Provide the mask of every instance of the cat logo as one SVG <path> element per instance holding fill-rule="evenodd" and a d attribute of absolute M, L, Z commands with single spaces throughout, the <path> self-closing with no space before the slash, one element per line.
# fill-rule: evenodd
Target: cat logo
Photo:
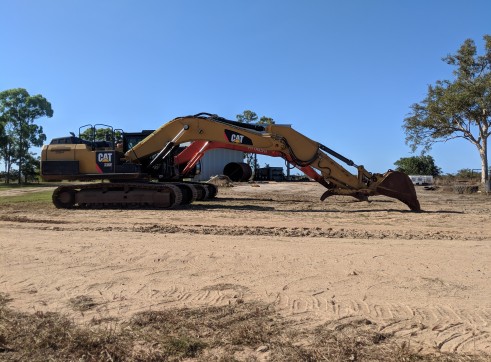
<path fill-rule="evenodd" d="M 114 150 L 110 152 L 106 151 L 97 151 L 96 154 L 96 166 L 97 172 L 102 173 L 110 173 L 114 172 L 115 166 L 115 159 L 116 159 Z"/>
<path fill-rule="evenodd" d="M 97 159 L 98 157 L 97 161 L 101 163 L 108 163 L 112 162 L 112 153 L 101 153 L 103 152 L 99 153 L 98 152 Z"/>
<path fill-rule="evenodd" d="M 224 130 L 225 134 L 225 137 L 229 142 L 237 144 L 249 145 L 253 144 L 251 139 L 246 136 L 236 132 L 234 132 L 230 130 Z"/>
<path fill-rule="evenodd" d="M 231 142 L 236 143 L 242 143 L 244 136 L 242 135 L 236 134 L 232 134 L 231 137 Z"/>

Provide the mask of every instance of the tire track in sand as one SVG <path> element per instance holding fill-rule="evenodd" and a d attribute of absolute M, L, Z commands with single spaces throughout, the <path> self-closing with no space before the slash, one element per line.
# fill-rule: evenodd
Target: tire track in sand
<path fill-rule="evenodd" d="M 293 317 L 312 313 L 326 321 L 332 321 L 331 325 L 346 323 L 345 318 L 365 318 L 377 324 L 381 332 L 416 342 L 432 349 L 436 349 L 442 352 L 462 352 L 469 353 L 480 351 L 491 353 L 491 322 L 489 318 L 491 309 L 463 309 L 455 310 L 445 305 L 433 305 L 425 307 L 414 307 L 404 304 L 376 304 L 361 300 L 347 300 L 339 301 L 334 297 L 292 295 L 285 293 L 279 293 L 274 303 L 279 310 L 285 312 Z"/>

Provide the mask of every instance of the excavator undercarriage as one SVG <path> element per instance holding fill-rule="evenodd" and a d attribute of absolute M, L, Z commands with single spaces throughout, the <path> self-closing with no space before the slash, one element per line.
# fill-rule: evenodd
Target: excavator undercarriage
<path fill-rule="evenodd" d="M 74 180 L 88 181 L 103 180 L 107 182 L 72 184 L 59 186 L 53 194 L 53 204 L 59 208 L 110 208 L 133 207 L 171 208 L 216 197 L 217 189 L 213 184 L 184 182 L 183 179 L 191 177 L 204 153 L 212 149 L 222 148 L 277 157 L 281 157 L 327 189 L 320 199 L 323 200 L 334 195 L 352 196 L 359 200 L 368 200 L 369 196 L 383 195 L 397 199 L 404 203 L 413 211 L 421 211 L 414 186 L 406 174 L 390 170 L 383 174 L 373 174 L 331 149 L 302 135 L 288 125 L 272 125 L 246 124 L 228 120 L 212 114 L 203 113 L 193 116 L 179 117 L 165 124 L 155 131 L 143 131 L 139 133 L 120 133 L 121 140 L 116 140 L 115 132 L 111 131 L 105 141 L 85 140 L 74 136 L 55 139 L 43 147 L 41 158 L 41 175 L 47 181 Z M 357 169 L 357 175 L 353 175 L 332 158 L 337 159 Z"/>
<path fill-rule="evenodd" d="M 216 186 L 212 184 L 202 183 L 203 184 L 184 182 L 179 183 L 175 182 L 163 183 L 145 182 L 137 182 L 133 183 L 102 183 L 70 185 L 59 186 L 54 192 L 52 198 L 54 205 L 58 208 L 72 208 L 76 206 L 83 208 L 129 208 L 138 207 L 161 208 L 174 208 L 182 205 L 186 205 L 196 201 L 204 201 L 215 197 L 218 190 Z"/>

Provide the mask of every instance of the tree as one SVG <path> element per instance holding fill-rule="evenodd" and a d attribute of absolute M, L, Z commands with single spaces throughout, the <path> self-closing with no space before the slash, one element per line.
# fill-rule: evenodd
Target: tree
<path fill-rule="evenodd" d="M 6 143 L 7 145 L 8 139 L 6 133 L 6 122 L 1 116 L 0 119 L 0 161 L 3 157 L 6 166 L 7 164 L 7 160 L 5 159 L 4 150 Z"/>
<path fill-rule="evenodd" d="M 26 156 L 25 161 L 22 166 L 21 173 L 24 177 L 24 183 L 28 183 L 30 181 L 36 180 L 37 176 L 39 175 L 40 157 L 34 157 L 37 156 L 33 153 L 28 153 Z"/>
<path fill-rule="evenodd" d="M 6 130 L 5 129 L 6 125 L 6 121 L 2 118 L 0 118 L 0 145 L 2 145 L 5 141 L 6 136 L 5 134 Z M 1 153 L 0 155 L 0 159 L 2 157 Z"/>
<path fill-rule="evenodd" d="M 263 116 L 262 116 L 258 122 L 256 123 L 261 124 L 265 124 L 263 125 L 271 124 L 275 124 L 275 121 L 271 118 Z"/>
<path fill-rule="evenodd" d="M 474 172 L 474 170 L 466 168 L 458 170 L 455 176 L 460 179 L 468 179 L 477 178 L 481 176 L 480 173 L 476 172 Z"/>
<path fill-rule="evenodd" d="M 246 123 L 253 123 L 257 121 L 258 117 L 256 113 L 252 111 L 248 110 L 246 110 L 241 114 L 237 115 L 236 118 L 239 122 Z"/>
<path fill-rule="evenodd" d="M 435 165 L 435 162 L 432 156 L 426 155 L 422 155 L 420 156 L 416 156 L 401 158 L 393 164 L 397 166 L 396 170 L 403 172 L 409 175 L 424 175 L 439 176 L 441 173 L 441 169 Z"/>
<path fill-rule="evenodd" d="M 0 123 L 11 127 L 12 133 L 8 136 L 9 149 L 14 155 L 11 159 L 15 157 L 19 170 L 23 171 L 23 165 L 29 157 L 29 148 L 32 146 L 41 146 L 46 139 L 42 127 L 33 122 L 40 117 L 52 117 L 53 111 L 50 104 L 43 96 L 39 95 L 30 96 L 28 92 L 22 88 L 17 88 L 0 92 Z M 21 184 L 21 172 L 19 172 L 18 180 Z"/>
<path fill-rule="evenodd" d="M 5 169 L 5 183 L 10 183 L 10 179 L 12 174 L 12 166 L 16 161 L 17 152 L 16 151 L 15 145 L 18 137 L 12 124 L 8 123 L 9 124 L 5 124 L 4 131 L 2 135 L 0 135 L 0 156 L 4 159 Z"/>
<path fill-rule="evenodd" d="M 439 81 L 428 87 L 428 94 L 422 102 L 411 105 L 412 112 L 404 121 L 404 127 L 406 134 L 406 143 L 410 145 L 414 152 L 421 145 L 424 152 L 430 149 L 435 142 L 444 142 L 457 138 L 462 138 L 472 143 L 478 150 L 481 161 L 481 182 L 485 183 L 489 181 L 488 166 L 488 145 L 487 141 L 491 133 L 491 35 L 485 35 L 485 54 L 478 57 L 475 42 L 469 38 L 465 41 L 455 55 L 449 55 L 443 59 L 447 64 L 456 67 L 453 73 L 456 78 L 451 81 L 447 80 Z"/>
<path fill-rule="evenodd" d="M 254 123 L 264 125 L 271 124 L 275 123 L 273 119 L 268 117 L 263 116 L 257 121 L 258 117 L 255 112 L 249 110 L 245 110 L 242 114 L 237 115 L 236 118 L 239 122 L 244 123 L 249 123 L 247 124 Z M 247 163 L 253 170 L 255 175 L 257 169 L 259 166 L 257 160 L 257 154 L 245 153 L 244 157 L 245 157 Z"/>
<path fill-rule="evenodd" d="M 112 139 L 113 137 L 113 129 L 108 127 L 97 128 L 95 129 L 95 133 L 93 136 L 93 128 L 91 127 L 84 130 L 84 131 L 80 133 L 80 138 L 86 140 L 92 141 L 95 140 L 109 140 L 106 138 Z M 121 139 L 122 135 L 121 131 L 117 130 L 119 131 L 114 131 L 114 139 L 116 140 Z"/>

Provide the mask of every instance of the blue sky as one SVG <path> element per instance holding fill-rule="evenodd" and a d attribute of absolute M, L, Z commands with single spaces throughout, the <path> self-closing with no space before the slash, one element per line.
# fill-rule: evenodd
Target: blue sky
<path fill-rule="evenodd" d="M 213 113 L 231 119 L 248 108 L 261 116 L 271 117 L 278 123 L 287 123 L 314 140 L 324 144 L 374 172 L 382 172 L 394 167 L 395 160 L 412 155 L 404 141 L 403 120 L 410 111 L 410 105 L 423 99 L 429 85 L 440 79 L 451 79 L 453 69 L 441 60 L 445 55 L 456 52 L 465 39 L 474 39 L 480 53 L 484 52 L 482 36 L 491 33 L 491 0 L 419 0 L 406 1 L 332 0 L 172 0 L 148 1 L 112 0 L 0 0 L 0 29 L 3 36 L 0 54 L 0 90 L 21 87 L 33 94 L 42 94 L 53 104 L 53 118 L 39 120 L 48 138 L 63 136 L 87 123 L 105 123 L 129 132 L 156 128 L 175 117 L 204 112 Z M 463 168 L 480 168 L 480 158 L 474 146 L 464 140 L 435 145 L 430 153 L 444 172 L 451 173 Z M 282 160 L 261 157 L 261 164 L 282 165 Z"/>

